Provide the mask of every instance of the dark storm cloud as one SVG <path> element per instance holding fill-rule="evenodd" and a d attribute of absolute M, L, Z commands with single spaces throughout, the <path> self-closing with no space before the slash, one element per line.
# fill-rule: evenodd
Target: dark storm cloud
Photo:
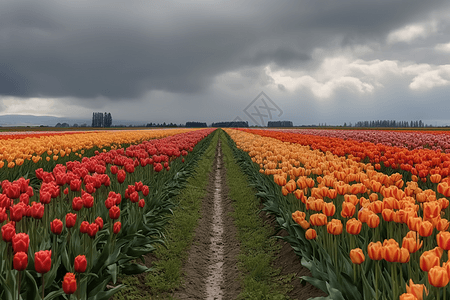
<path fill-rule="evenodd" d="M 172 5 L 168 2 L 108 1 L 1 1 L 0 6 L 0 95 L 9 95 L 23 97 L 59 97 L 92 98 L 102 96 L 116 100 L 138 98 L 148 91 L 159 90 L 180 93 L 197 93 L 209 87 L 217 75 L 246 67 L 266 65 L 271 62 L 280 68 L 311 61 L 311 52 L 314 48 L 327 46 L 338 36 L 342 44 L 350 44 L 371 39 L 383 39 L 389 31 L 412 21 L 417 21 L 443 6 L 445 1 L 311 1 L 275 1 L 217 2 L 178 2 Z"/>

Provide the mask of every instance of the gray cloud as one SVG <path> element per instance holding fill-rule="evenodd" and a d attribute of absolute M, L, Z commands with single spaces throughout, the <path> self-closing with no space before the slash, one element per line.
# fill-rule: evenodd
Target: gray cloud
<path fill-rule="evenodd" d="M 450 35 L 444 35 L 415 41 L 416 48 L 406 44 L 386 46 L 386 36 L 392 31 L 412 23 L 425 22 L 434 16 L 448 13 L 449 5 L 444 0 L 428 1 L 360 1 L 356 0 L 328 1 L 321 0 L 297 1 L 256 1 L 234 2 L 232 6 L 226 1 L 211 3 L 198 2 L 184 3 L 125 1 L 80 1 L 72 2 L 50 1 L 9 1 L 0 2 L 0 96 L 70 98 L 84 106 L 87 100 L 102 103 L 147 103 L 159 101 L 147 95 L 153 91 L 180 96 L 173 102 L 191 101 L 192 108 L 216 100 L 218 92 L 216 78 L 228 72 L 239 74 L 236 80 L 224 82 L 225 86 L 242 93 L 234 96 L 249 99 L 262 88 L 274 83 L 274 79 L 266 74 L 262 68 L 270 64 L 273 70 L 299 70 L 312 73 L 322 62 L 323 57 L 313 57 L 314 49 L 321 48 L 331 52 L 356 45 L 378 44 L 377 50 L 362 56 L 369 59 L 407 60 L 420 63 L 442 64 L 449 59 L 445 52 L 430 56 L 434 43 L 450 42 Z M 285 94 L 288 89 L 284 84 L 276 84 L 278 91 Z M 449 26 L 445 22 L 439 26 Z"/>

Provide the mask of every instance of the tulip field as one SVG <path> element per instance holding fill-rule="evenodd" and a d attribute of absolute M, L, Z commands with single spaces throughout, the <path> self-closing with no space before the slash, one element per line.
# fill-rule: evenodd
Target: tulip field
<path fill-rule="evenodd" d="M 292 129 L 288 130 L 248 129 L 224 129 L 236 162 L 247 176 L 257 195 L 264 203 L 264 211 L 274 215 L 279 226 L 289 234 L 281 238 L 289 243 L 311 274 L 301 278 L 329 294 L 328 299 L 446 299 L 450 273 L 450 206 L 450 136 L 448 132 Z M 119 275 L 152 271 L 137 262 L 140 257 L 153 251 L 156 244 L 164 244 L 164 229 L 174 205 L 170 200 L 180 192 L 210 142 L 214 129 L 150 130 L 18 133 L 0 135 L 0 222 L 2 238 L 0 245 L 0 299 L 108 299 L 124 286 L 116 283 Z"/>
<path fill-rule="evenodd" d="M 448 287 L 450 270 L 450 248 L 449 215 L 450 179 L 449 175 L 450 155 L 447 147 L 448 133 L 370 131 L 286 130 L 227 129 L 231 144 L 236 146 L 235 157 L 258 191 L 257 195 L 265 201 L 265 210 L 276 215 L 279 225 L 290 234 L 285 239 L 302 259 L 302 264 L 311 271 L 312 277 L 304 276 L 303 280 L 316 286 L 329 294 L 331 299 L 445 299 Z"/>
<path fill-rule="evenodd" d="M 68 299 L 72 296 L 78 299 L 108 299 L 123 286 L 116 284 L 118 274 L 135 274 L 148 271 L 146 267 L 136 263 L 136 259 L 154 250 L 155 244 L 164 242 L 162 231 L 173 206 L 170 199 L 179 192 L 208 143 L 213 129 L 172 129 L 168 130 L 149 130 L 22 134 L 4 135 L 0 139 L 0 179 L 1 183 L 0 206 L 0 219 L 2 239 L 0 246 L 0 298 L 5 299 Z"/>

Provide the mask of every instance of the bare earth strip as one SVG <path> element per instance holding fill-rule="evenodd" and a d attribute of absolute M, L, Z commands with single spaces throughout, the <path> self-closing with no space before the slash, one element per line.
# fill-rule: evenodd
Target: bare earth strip
<path fill-rule="evenodd" d="M 201 215 L 187 261 L 183 268 L 184 278 L 184 283 L 181 289 L 175 292 L 174 299 L 214 299 L 221 300 L 236 299 L 240 289 L 240 285 L 238 281 L 237 258 L 239 251 L 239 244 L 236 239 L 237 231 L 230 215 L 232 211 L 231 200 L 227 197 L 228 191 L 225 178 L 226 175 L 221 154 L 220 141 L 216 149 L 216 157 L 207 188 L 207 194 L 202 203 L 202 210 Z"/>

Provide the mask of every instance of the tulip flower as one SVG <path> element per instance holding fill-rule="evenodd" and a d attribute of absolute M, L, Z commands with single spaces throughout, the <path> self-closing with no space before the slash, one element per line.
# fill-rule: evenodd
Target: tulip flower
<path fill-rule="evenodd" d="M 51 255 L 52 251 L 50 250 L 42 250 L 40 251 L 35 253 L 35 270 L 39 273 L 43 274 L 49 272 L 51 268 Z"/>
<path fill-rule="evenodd" d="M 334 204 L 335 203 L 329 202 L 331 203 L 324 203 L 322 207 L 322 210 L 325 215 L 329 217 L 333 216 L 335 214 L 336 208 Z"/>
<path fill-rule="evenodd" d="M 352 262 L 352 263 L 356 264 L 360 264 L 365 261 L 365 257 L 363 252 L 362 249 L 358 248 L 357 248 L 350 250 L 350 258 Z"/>
<path fill-rule="evenodd" d="M 399 261 L 400 253 L 400 249 L 398 246 L 398 245 L 393 244 L 389 244 L 383 246 L 382 254 L 384 259 L 389 262 L 397 262 Z"/>
<path fill-rule="evenodd" d="M 355 212 L 356 208 L 351 202 L 343 202 L 342 205 L 341 216 L 345 218 L 349 218 L 353 216 Z"/>
<path fill-rule="evenodd" d="M 118 171 L 117 174 L 117 179 L 120 184 L 121 184 L 125 181 L 126 175 L 126 174 L 125 170 L 122 170 L 122 169 Z"/>
<path fill-rule="evenodd" d="M 422 247 L 423 243 L 423 241 L 419 242 L 421 243 L 419 244 L 417 239 L 412 237 L 404 237 L 403 240 L 402 244 L 402 248 L 404 248 L 408 249 L 409 253 L 414 253 Z"/>
<path fill-rule="evenodd" d="M 438 266 L 433 266 L 428 272 L 428 280 L 431 285 L 435 287 L 444 287 L 448 284 L 449 280 L 449 277 L 446 268 Z"/>
<path fill-rule="evenodd" d="M 82 201 L 81 197 L 74 197 L 72 201 L 72 208 L 74 211 L 78 211 L 82 209 L 83 205 L 83 199 Z"/>
<path fill-rule="evenodd" d="M 24 210 L 22 205 L 17 204 L 15 205 L 10 207 L 10 217 L 11 221 L 17 222 L 21 221 L 22 218 L 24 213 Z"/>
<path fill-rule="evenodd" d="M 306 239 L 311 240 L 316 238 L 317 236 L 317 234 L 315 230 L 313 229 L 308 229 L 305 233 L 305 235 Z"/>
<path fill-rule="evenodd" d="M 42 203 L 38 202 L 39 203 L 33 203 L 31 207 L 31 216 L 36 219 L 42 219 L 43 215 L 44 215 L 44 211 L 45 207 Z"/>
<path fill-rule="evenodd" d="M 79 273 L 83 273 L 86 271 L 87 265 L 87 261 L 85 256 L 83 255 L 77 255 L 79 256 L 75 257 L 74 264 L 74 268 L 75 272 Z"/>
<path fill-rule="evenodd" d="M 98 226 L 100 231 L 102 229 L 104 224 L 103 220 L 100 216 L 95 219 L 95 222 Z"/>
<path fill-rule="evenodd" d="M 11 242 L 12 240 L 12 239 L 16 233 L 16 230 L 14 225 L 12 224 L 14 223 L 8 223 L 4 225 L 3 225 L 1 229 L 3 242 L 4 241 L 7 242 Z"/>
<path fill-rule="evenodd" d="M 62 231 L 63 227 L 63 223 L 62 221 L 58 219 L 54 219 L 51 223 L 50 221 L 50 226 L 52 233 L 57 234 L 55 235 L 60 235 Z"/>
<path fill-rule="evenodd" d="M 13 261 L 13 268 L 18 271 L 22 271 L 26 269 L 28 262 L 28 255 L 25 253 L 27 252 L 18 252 L 14 254 Z"/>
<path fill-rule="evenodd" d="M 423 284 L 414 284 L 411 278 L 408 285 L 410 286 L 406 285 L 406 291 L 411 294 L 415 296 L 418 300 L 423 300 L 423 293 L 425 290 L 426 295 L 428 295 L 428 291 L 425 285 Z"/>
<path fill-rule="evenodd" d="M 112 206 L 109 210 L 109 217 L 114 220 L 118 219 L 120 216 L 120 208 L 117 206 L 116 205 Z"/>
<path fill-rule="evenodd" d="M 362 222 L 354 218 L 351 219 L 346 222 L 346 231 L 351 234 L 353 235 L 357 235 L 360 233 L 362 226 Z"/>
<path fill-rule="evenodd" d="M 67 228 L 71 228 L 75 226 L 77 217 L 77 214 L 71 213 L 67 213 L 66 216 L 65 220 L 66 222 L 66 226 Z"/>
<path fill-rule="evenodd" d="M 120 232 L 121 228 L 121 222 L 115 222 L 113 226 L 113 232 L 114 234 L 118 234 Z"/>
<path fill-rule="evenodd" d="M 428 251 L 425 251 L 420 257 L 420 269 L 423 271 L 427 272 L 432 268 L 440 265 L 440 259 L 438 255 L 432 250 Z"/>
<path fill-rule="evenodd" d="M 420 300 L 412 294 L 410 293 L 404 293 L 401 295 L 400 296 L 399 300 Z"/>
<path fill-rule="evenodd" d="M 442 231 L 438 233 L 436 237 L 437 241 L 439 247 L 447 251 L 450 250 L 450 232 L 446 231 Z"/>
<path fill-rule="evenodd" d="M 94 197 L 88 193 L 86 193 L 82 195 L 83 206 L 87 208 L 92 208 L 94 204 Z"/>
<path fill-rule="evenodd" d="M 82 223 L 81 221 L 80 228 L 80 232 L 83 233 L 87 233 L 88 231 L 89 226 L 89 222 L 85 221 L 83 221 Z"/>
<path fill-rule="evenodd" d="M 96 223 L 92 223 L 91 225 L 90 223 L 87 229 L 87 233 L 91 238 L 95 238 L 95 236 L 99 229 L 99 227 Z"/>
<path fill-rule="evenodd" d="M 145 206 L 145 200 L 144 199 L 140 199 L 138 203 L 138 205 L 141 209 L 142 208 Z"/>
<path fill-rule="evenodd" d="M 20 252 L 24 252 L 27 253 L 28 251 L 30 240 L 28 234 L 24 233 L 16 233 L 12 238 L 12 244 L 14 251 L 14 253 Z"/>
<path fill-rule="evenodd" d="M 401 249 L 400 247 L 400 253 L 398 261 L 400 263 L 405 263 L 409 262 L 410 256 L 410 251 L 409 253 L 408 249 L 402 247 Z"/>
<path fill-rule="evenodd" d="M 76 279 L 75 274 L 71 273 L 66 273 L 63 280 L 62 286 L 64 293 L 69 294 L 74 294 L 77 288 L 77 283 Z"/>
<path fill-rule="evenodd" d="M 334 235 L 338 235 L 342 233 L 343 227 L 342 223 L 340 220 L 336 219 L 332 219 L 327 225 L 327 232 Z"/>
<path fill-rule="evenodd" d="M 427 237 L 431 235 L 433 231 L 433 225 L 431 222 L 427 221 L 422 221 L 418 227 L 418 231 L 419 235 L 423 237 Z"/>
<path fill-rule="evenodd" d="M 372 214 L 368 216 L 367 223 L 370 228 L 377 228 L 380 223 L 380 219 L 377 214 Z"/>

